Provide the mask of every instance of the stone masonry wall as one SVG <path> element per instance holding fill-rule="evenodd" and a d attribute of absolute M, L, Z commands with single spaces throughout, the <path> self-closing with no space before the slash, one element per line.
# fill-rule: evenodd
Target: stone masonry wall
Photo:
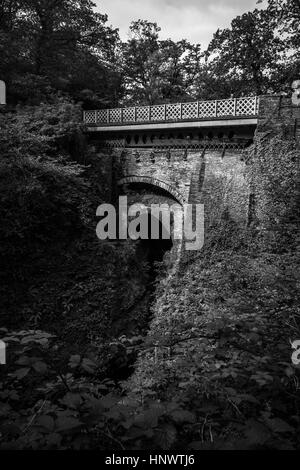
<path fill-rule="evenodd" d="M 181 203 L 188 202 L 191 182 L 191 176 L 201 154 L 200 152 L 186 152 L 183 150 L 154 152 L 150 150 L 137 151 L 132 149 L 127 149 L 125 155 L 119 152 L 116 155 L 116 165 L 117 177 L 119 181 L 127 178 L 129 183 L 131 177 L 135 177 L 135 181 L 148 182 L 154 186 L 159 186 L 159 182 L 163 183 L 162 187 L 168 191 Z"/>
<path fill-rule="evenodd" d="M 267 133 L 271 135 L 282 134 L 287 138 L 293 138 L 300 139 L 300 106 L 293 105 L 291 97 L 279 95 L 266 95 L 260 97 L 259 115 L 256 135 Z"/>
<path fill-rule="evenodd" d="M 137 152 L 133 149 L 127 149 L 125 155 L 120 152 L 116 155 L 117 167 L 117 178 L 119 182 L 136 182 L 153 184 L 153 190 L 155 194 L 155 186 L 160 187 L 166 190 L 181 203 L 200 203 L 204 204 L 206 226 L 217 223 L 225 212 L 236 222 L 243 225 L 247 225 L 248 215 L 249 193 L 249 186 L 244 176 L 245 164 L 242 160 L 242 152 L 233 152 L 227 151 L 223 157 L 222 151 L 187 151 L 186 153 L 182 150 L 160 152 L 155 154 L 150 150 Z M 164 183 L 161 187 L 160 182 Z"/>

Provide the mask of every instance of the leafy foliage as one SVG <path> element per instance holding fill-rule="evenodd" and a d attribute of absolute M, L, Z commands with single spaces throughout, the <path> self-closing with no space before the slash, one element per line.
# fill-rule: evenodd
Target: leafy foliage
<path fill-rule="evenodd" d="M 124 397 L 110 380 L 101 380 L 97 373 L 98 367 L 96 351 L 90 352 L 88 357 L 72 355 L 68 364 L 61 344 L 57 343 L 54 336 L 41 331 L 32 331 L 6 332 L 2 328 L 1 332 L 5 334 L 4 340 L 7 341 L 10 367 L 1 368 L 0 386 L 1 442 L 0 446 L 1 450 L 14 449 L 113 449 L 117 450 L 146 448 L 150 445 L 163 450 L 169 450 L 174 444 L 183 424 L 193 423 L 195 419 L 193 413 L 183 410 L 177 402 L 165 403 L 150 401 L 142 407 L 138 402 Z"/>
<path fill-rule="evenodd" d="M 248 166 L 248 177 L 251 181 L 255 195 L 255 212 L 254 223 L 260 221 L 257 229 L 260 235 L 262 245 L 263 243 L 268 251 L 283 252 L 289 252 L 295 249 L 299 246 L 299 236 L 298 229 L 300 204 L 299 195 L 299 156 L 298 158 L 299 146 L 295 141 L 291 141 L 283 140 L 279 134 L 270 141 L 266 137 L 257 138 L 254 145 L 247 153 L 247 158 L 250 163 Z"/>
<path fill-rule="evenodd" d="M 249 12 L 232 20 L 231 27 L 216 32 L 207 50 L 202 52 L 200 44 L 191 44 L 185 39 L 176 42 L 171 39 L 160 40 L 160 28 L 156 23 L 141 19 L 131 22 L 129 40 L 121 42 L 117 30 L 107 25 L 107 15 L 95 11 L 95 3 L 90 0 L 73 1 L 41 0 L 0 0 L 0 51 L 2 59 L 0 66 L 0 75 L 7 83 L 9 104 L 24 103 L 34 105 L 49 101 L 57 91 L 83 103 L 85 109 L 123 105 L 150 104 L 201 99 L 227 98 L 231 95 L 264 93 L 270 90 L 277 92 L 289 90 L 291 82 L 299 73 L 299 6 L 296 0 L 277 1 L 270 0 L 266 9 Z"/>
<path fill-rule="evenodd" d="M 0 138 L 2 153 L 0 165 L 0 192 L 2 225 L 0 231 L 1 246 L 0 250 L 1 264 L 1 315 L 2 325 L 27 326 L 48 325 L 53 331 L 63 333 L 70 343 L 83 342 L 93 337 L 111 335 L 123 328 L 122 324 L 113 327 L 117 314 L 131 308 L 133 317 L 135 304 L 144 292 L 148 278 L 147 267 L 137 259 L 133 247 L 127 244 L 120 247 L 98 242 L 95 236 L 95 212 L 99 204 L 110 197 L 111 165 L 111 155 L 102 153 L 100 158 L 95 147 L 86 143 L 82 126 L 80 107 L 61 98 L 53 98 L 55 102 L 34 107 L 20 107 L 13 113 L 0 114 L 1 125 Z M 137 331 L 143 328 L 144 317 L 149 311 L 144 303 L 135 322 Z"/>
<path fill-rule="evenodd" d="M 84 100 L 91 105 L 92 102 L 97 105 L 108 100 L 109 95 L 114 96 L 119 87 L 119 77 L 111 63 L 115 58 L 118 35 L 116 30 L 106 26 L 107 16 L 94 11 L 95 4 L 89 0 L 81 0 L 77 1 L 69 0 L 42 0 L 34 1 L 30 0 L 12 1 L 2 0 L 0 4 L 0 49 L 3 53 L 0 68 L 0 76 L 7 82 L 9 97 L 12 102 L 24 101 L 30 104 L 39 104 L 41 99 L 47 100 L 52 91 L 59 90 L 75 98 Z"/>
<path fill-rule="evenodd" d="M 190 94 L 198 69 L 202 55 L 200 52 L 200 45 L 194 45 L 185 40 L 175 42 L 170 39 L 163 41 L 159 39 L 160 28 L 156 24 L 143 20 L 139 20 L 132 23 L 130 27 L 131 36 L 127 43 L 123 44 L 123 53 L 122 57 L 124 65 L 125 96 L 126 102 L 133 104 L 150 104 L 190 98 Z"/>
<path fill-rule="evenodd" d="M 59 238 L 65 230 L 71 234 L 72 230 L 80 229 L 80 208 L 83 202 L 78 195 L 79 190 L 84 196 L 85 190 L 85 184 L 80 178 L 83 168 L 71 161 L 68 149 L 74 141 L 82 139 L 81 125 L 78 118 L 78 107 L 64 102 L 59 102 L 54 105 L 44 105 L 34 108 L 23 108 L 15 113 L 0 115 L 1 124 L 0 139 L 2 151 L 2 158 L 0 166 L 0 179 L 1 215 L 3 222 L 1 229 L 1 255 L 6 257 L 8 264 L 12 261 L 11 256 L 15 257 L 26 256 L 26 252 L 34 247 L 39 240 L 45 243 L 53 238 Z"/>
<path fill-rule="evenodd" d="M 247 173 L 257 191 L 256 219 L 248 229 L 238 231 L 228 219 L 220 221 L 219 226 L 210 228 L 204 248 L 198 258 L 182 267 L 181 272 L 166 285 L 158 286 L 157 299 L 153 307 L 153 318 L 144 351 L 140 353 L 136 371 L 126 385 L 130 394 L 143 400 L 149 397 L 166 401 L 175 396 L 188 409 L 196 410 L 198 427 L 190 431 L 190 446 L 194 449 L 210 449 L 298 448 L 299 367 L 292 364 L 290 341 L 299 338 L 299 298 L 297 287 L 299 280 L 299 239 L 296 235 L 299 224 L 299 173 L 296 160 L 299 150 L 295 143 L 278 138 L 260 140 L 249 152 L 250 156 Z"/>
<path fill-rule="evenodd" d="M 284 41 L 280 38 L 276 36 L 274 16 L 270 14 L 269 10 L 255 10 L 234 19 L 230 29 L 218 30 L 210 44 L 208 50 L 210 54 L 216 55 L 213 61 L 213 66 L 222 70 L 224 82 L 228 81 L 237 80 L 236 87 L 239 83 L 242 90 L 232 89 L 233 93 L 253 93 L 260 94 L 264 93 L 269 89 L 272 82 L 272 75 L 274 75 L 284 49 Z"/>

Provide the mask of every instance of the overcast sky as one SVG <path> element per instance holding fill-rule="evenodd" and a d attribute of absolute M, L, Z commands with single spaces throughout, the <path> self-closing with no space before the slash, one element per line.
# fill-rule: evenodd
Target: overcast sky
<path fill-rule="evenodd" d="M 207 46 L 217 28 L 229 27 L 231 21 L 234 17 L 257 7 L 261 7 L 261 5 L 256 5 L 257 0 L 93 0 L 97 3 L 98 9 L 101 13 L 107 13 L 109 22 L 113 27 L 119 28 L 122 39 L 126 40 L 128 36 L 129 26 L 132 20 L 143 19 L 157 22 L 162 29 L 161 34 L 161 39 L 170 38 L 174 40 L 186 39 L 194 43 L 201 43 L 203 47 Z"/>

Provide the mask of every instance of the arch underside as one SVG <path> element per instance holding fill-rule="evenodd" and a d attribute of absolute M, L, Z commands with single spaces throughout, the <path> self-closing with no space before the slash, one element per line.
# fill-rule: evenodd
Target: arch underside
<path fill-rule="evenodd" d="M 120 185 L 135 183 L 142 183 L 155 187 L 160 188 L 164 190 L 168 193 L 178 202 L 182 205 L 185 203 L 185 197 L 175 188 L 171 185 L 155 178 L 146 176 L 129 176 L 123 178 L 118 181 L 118 185 L 122 186 Z"/>

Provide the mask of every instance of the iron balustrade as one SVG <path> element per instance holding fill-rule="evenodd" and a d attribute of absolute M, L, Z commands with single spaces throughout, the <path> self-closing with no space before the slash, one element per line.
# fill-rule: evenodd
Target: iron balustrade
<path fill-rule="evenodd" d="M 203 120 L 222 118 L 234 119 L 246 117 L 248 118 L 258 116 L 259 97 L 255 96 L 249 97 L 233 98 L 220 100 L 200 101 L 181 103 L 175 103 L 147 106 L 139 106 L 120 108 L 93 110 L 84 111 L 83 121 L 88 125 L 99 125 L 104 126 L 130 124 L 157 123 L 158 122 L 173 122 Z"/>

